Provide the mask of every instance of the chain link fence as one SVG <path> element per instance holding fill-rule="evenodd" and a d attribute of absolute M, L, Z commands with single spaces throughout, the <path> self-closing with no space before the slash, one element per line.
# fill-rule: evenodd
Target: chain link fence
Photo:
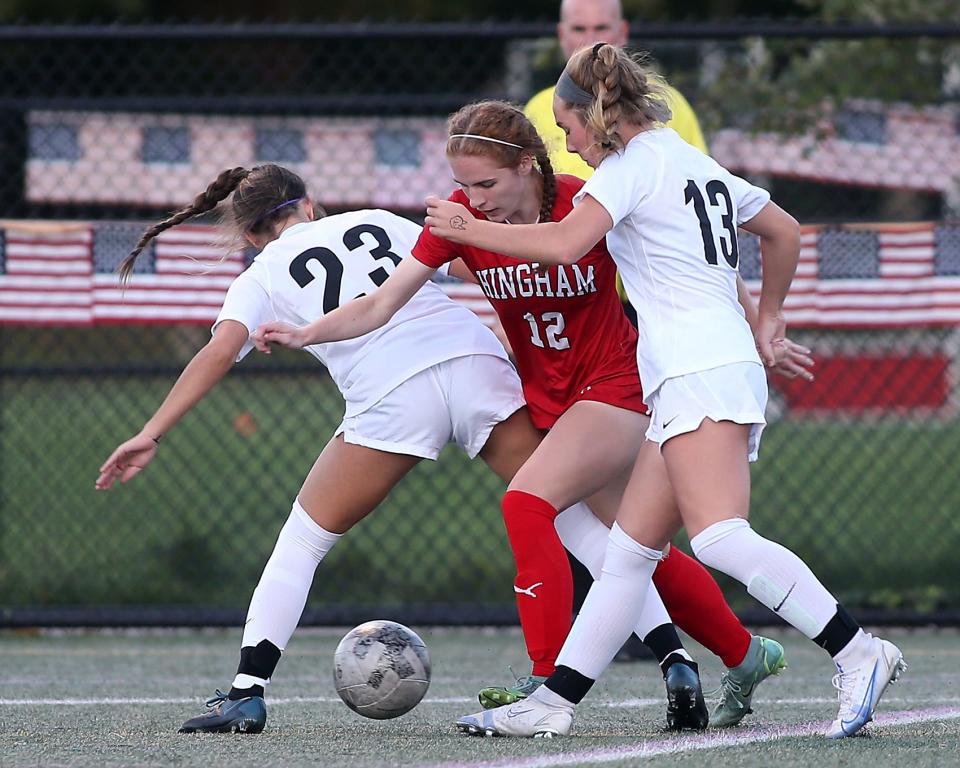
<path fill-rule="evenodd" d="M 92 489 L 97 467 L 118 442 L 137 431 L 208 334 L 226 287 L 252 255 L 240 253 L 222 262 L 209 224 L 177 228 L 156 240 L 124 294 L 113 272 L 146 223 L 189 201 L 224 167 L 274 161 L 299 172 L 328 211 L 380 206 L 417 218 L 426 193 L 448 193 L 452 183 L 444 158 L 444 116 L 473 99 L 495 97 L 522 102 L 555 80 L 561 64 L 551 25 L 12 27 L 0 31 L 0 624 L 235 623 L 240 618 L 302 479 L 341 419 L 342 401 L 325 371 L 305 355 L 250 356 L 165 439 L 158 461 L 129 487 L 105 495 Z M 960 348 L 960 29 L 934 26 L 883 30 L 751 25 L 718 29 L 699 26 L 637 28 L 635 38 L 694 106 L 717 160 L 769 189 L 804 224 L 801 266 L 787 307 L 792 336 L 815 350 L 817 382 L 773 381 L 762 459 L 754 471 L 753 524 L 800 553 L 844 601 L 876 620 L 952 622 L 960 616 L 960 499 L 958 395 Z M 498 513 L 502 486 L 485 467 L 448 448 L 437 463 L 423 462 L 375 513 L 344 538 L 318 570 L 305 621 L 346 624 L 380 614 L 418 623 L 513 622 L 512 560 Z M 741 270 L 752 288 L 760 284 L 757 245 L 743 238 Z M 489 321 L 491 308 L 473 288 L 451 284 L 448 291 Z M 762 619 L 739 587 L 724 583 L 734 606 Z"/>

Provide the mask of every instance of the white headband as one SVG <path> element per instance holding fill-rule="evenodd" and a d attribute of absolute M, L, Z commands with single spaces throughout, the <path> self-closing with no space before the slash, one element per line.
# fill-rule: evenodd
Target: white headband
<path fill-rule="evenodd" d="M 469 138 L 496 143 L 507 146 L 519 149 L 524 149 L 523 146 L 513 143 L 486 136 L 471 134 L 453 134 L 448 137 L 448 140 L 458 138 Z"/>

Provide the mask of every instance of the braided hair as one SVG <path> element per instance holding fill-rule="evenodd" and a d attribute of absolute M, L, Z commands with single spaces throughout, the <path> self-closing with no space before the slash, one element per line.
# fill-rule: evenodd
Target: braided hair
<path fill-rule="evenodd" d="M 489 157 L 505 168 L 517 168 L 525 154 L 533 157 L 542 177 L 543 184 L 539 214 L 541 223 L 550 221 L 556 197 L 556 180 L 546 147 L 536 129 L 520 108 L 505 101 L 487 100 L 465 106 L 448 119 L 448 135 L 469 134 L 449 139 L 447 146 L 447 156 L 465 155 Z M 482 136 L 496 141 L 478 140 L 470 136 Z M 505 142 L 518 146 L 510 146 L 496 142 Z"/>
<path fill-rule="evenodd" d="M 240 233 L 259 234 L 271 231 L 275 225 L 290 213 L 289 206 L 306 198 L 306 186 L 302 179 L 290 170 L 276 165 L 269 164 L 251 168 L 237 167 L 225 170 L 190 204 L 148 228 L 130 253 L 119 265 L 120 281 L 127 282 L 133 271 L 137 258 L 150 241 L 164 231 L 198 215 L 214 210 L 223 201 L 233 194 L 228 218 Z"/>
<path fill-rule="evenodd" d="M 565 70 L 576 85 L 595 96 L 590 105 L 570 105 L 582 118 L 585 125 L 596 139 L 603 156 L 622 150 L 624 146 L 619 130 L 623 122 L 649 127 L 670 121 L 671 111 L 665 99 L 665 82 L 645 66 L 645 57 L 633 58 L 622 48 L 605 43 L 600 43 L 592 47 L 582 48 L 571 57 Z"/>

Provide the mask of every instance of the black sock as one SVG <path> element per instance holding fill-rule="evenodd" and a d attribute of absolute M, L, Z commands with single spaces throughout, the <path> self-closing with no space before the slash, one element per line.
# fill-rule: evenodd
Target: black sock
<path fill-rule="evenodd" d="M 854 637 L 860 629 L 860 626 L 841 604 L 837 604 L 837 611 L 824 628 L 812 641 L 824 648 L 834 658 Z"/>
<path fill-rule="evenodd" d="M 264 687 L 259 685 L 254 685 L 247 688 L 240 688 L 232 687 L 228 695 L 228 699 L 233 701 L 250 697 L 264 697 Z"/>
<path fill-rule="evenodd" d="M 643 639 L 644 644 L 648 646 L 661 666 L 670 654 L 684 648 L 677 632 L 675 625 L 671 623 L 665 623 L 651 630 Z"/>
<path fill-rule="evenodd" d="M 699 676 L 699 669 L 697 663 L 677 653 L 670 653 L 660 664 L 661 670 L 665 679 L 669 668 L 675 664 L 682 664 L 689 667 L 691 669 Z"/>
<path fill-rule="evenodd" d="M 568 667 L 561 665 L 557 667 L 544 684 L 547 688 L 566 699 L 574 704 L 579 704 L 593 685 L 595 681 Z"/>
<path fill-rule="evenodd" d="M 271 678 L 281 656 L 281 650 L 268 640 L 264 639 L 255 646 L 242 647 L 240 651 L 240 659 L 237 674 L 243 674 L 266 680 Z M 232 687 L 228 697 L 231 701 L 252 696 L 264 696 L 264 688 L 260 685 L 254 685 L 247 688 L 240 689 Z"/>

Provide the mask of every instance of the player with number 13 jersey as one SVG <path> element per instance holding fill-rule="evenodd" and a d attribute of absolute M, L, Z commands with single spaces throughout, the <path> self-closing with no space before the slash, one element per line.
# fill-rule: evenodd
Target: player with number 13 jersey
<path fill-rule="evenodd" d="M 577 264 L 542 267 L 488 250 L 445 240 L 424 229 L 411 254 L 424 265 L 437 269 L 460 257 L 496 311 L 511 345 L 532 420 L 537 427 L 548 428 L 577 400 L 594 400 L 646 414 L 636 360 L 637 333 L 625 315 L 616 288 L 616 268 L 602 239 Z M 574 197 L 585 182 L 570 175 L 556 175 L 557 191 L 551 219 L 558 222 L 572 210 Z M 448 199 L 465 205 L 475 217 L 486 219 L 483 213 L 470 205 L 466 193 L 457 189 Z"/>

